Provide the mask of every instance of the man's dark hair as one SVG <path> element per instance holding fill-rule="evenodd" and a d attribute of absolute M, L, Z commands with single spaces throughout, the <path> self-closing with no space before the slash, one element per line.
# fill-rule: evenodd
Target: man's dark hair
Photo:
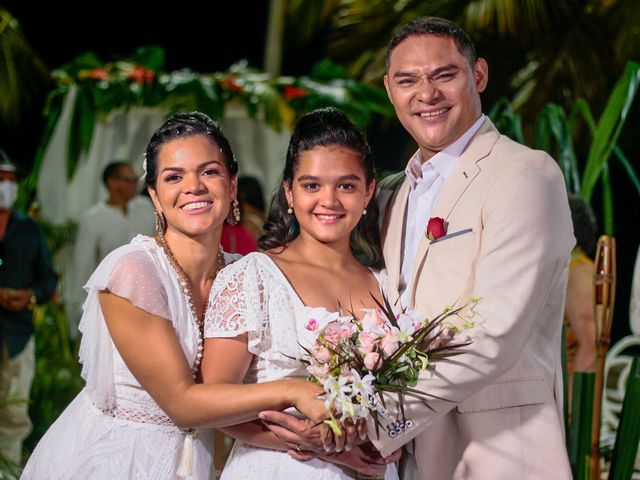
<path fill-rule="evenodd" d="M 475 65 L 478 56 L 474 45 L 467 33 L 461 28 L 449 20 L 437 17 L 425 16 L 412 21 L 400 28 L 394 35 L 388 45 L 386 54 L 385 65 L 387 73 L 390 65 L 390 58 L 393 51 L 399 44 L 408 38 L 413 36 L 432 35 L 452 38 L 455 42 L 459 52 L 467 58 L 471 66 Z"/>
<path fill-rule="evenodd" d="M 109 179 L 117 176 L 119 170 L 121 166 L 130 165 L 126 162 L 122 161 L 117 161 L 110 163 L 104 168 L 102 176 L 102 180 L 106 187 Z"/>

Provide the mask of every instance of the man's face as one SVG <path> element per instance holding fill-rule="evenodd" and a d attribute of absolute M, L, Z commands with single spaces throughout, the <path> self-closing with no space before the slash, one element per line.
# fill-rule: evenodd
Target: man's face
<path fill-rule="evenodd" d="M 399 120 L 417 143 L 425 161 L 457 140 L 479 117 L 481 113 L 480 93 L 486 88 L 488 77 L 488 68 L 485 60 L 480 57 L 472 67 L 467 59 L 458 49 L 453 38 L 431 35 L 410 36 L 395 47 L 391 54 L 388 74 L 383 79 L 390 100 L 394 107 Z"/>
<path fill-rule="evenodd" d="M 138 184 L 138 179 L 132 167 L 128 165 L 121 165 L 118 169 L 117 174 L 110 179 L 112 188 L 116 188 L 120 195 L 128 200 L 132 198 L 137 194 Z"/>

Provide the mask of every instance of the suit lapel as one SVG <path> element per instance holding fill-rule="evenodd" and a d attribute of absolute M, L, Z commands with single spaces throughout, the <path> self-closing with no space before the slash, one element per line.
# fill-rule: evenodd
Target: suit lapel
<path fill-rule="evenodd" d="M 386 227 L 382 229 L 383 243 L 383 252 L 387 267 L 389 283 L 389 296 L 392 303 L 396 301 L 399 296 L 398 290 L 401 265 L 401 255 L 402 251 L 404 226 L 408 196 L 410 189 L 410 182 L 406 177 L 402 184 L 392 200 L 387 218 Z"/>
<path fill-rule="evenodd" d="M 476 133 L 459 159 L 451 175 L 447 180 L 431 214 L 431 218 L 440 217 L 447 221 L 454 208 L 470 184 L 481 171 L 478 162 L 489 154 L 493 146 L 499 137 L 499 133 L 490 120 L 487 119 Z M 420 273 L 431 242 L 423 235 L 417 251 L 412 276 L 411 308 L 414 308 L 416 288 L 417 284 L 415 280 Z"/>

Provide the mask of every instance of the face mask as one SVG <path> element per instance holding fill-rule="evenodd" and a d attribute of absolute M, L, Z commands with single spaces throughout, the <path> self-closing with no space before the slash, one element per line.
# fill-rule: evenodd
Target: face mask
<path fill-rule="evenodd" d="M 8 209 L 12 208 L 15 201 L 17 197 L 18 191 L 18 187 L 17 183 L 10 180 L 4 180 L 0 182 L 0 209 Z"/>

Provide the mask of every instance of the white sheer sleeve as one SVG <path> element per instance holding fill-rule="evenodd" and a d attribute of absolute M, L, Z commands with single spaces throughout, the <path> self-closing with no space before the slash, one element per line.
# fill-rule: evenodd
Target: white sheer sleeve
<path fill-rule="evenodd" d="M 99 292 L 107 290 L 128 299 L 137 306 L 151 313 L 170 319 L 166 296 L 167 280 L 161 281 L 162 267 L 155 256 L 153 240 L 139 235 L 131 244 L 119 248 L 110 253 L 99 265 L 85 286 L 88 293 L 79 327 L 82 334 L 82 340 L 79 352 L 79 358 L 82 365 L 81 375 L 86 382 L 86 389 L 92 400 L 99 408 L 107 408 L 112 406 L 115 398 L 114 375 L 114 348 L 99 302 Z"/>
<path fill-rule="evenodd" d="M 150 256 L 134 252 L 124 256 L 117 262 L 106 286 L 107 291 L 128 300 L 137 307 L 149 313 L 170 319 L 167 294 L 158 267 Z"/>
<path fill-rule="evenodd" d="M 265 305 L 265 289 L 261 274 L 255 261 L 250 257 L 245 257 L 222 270 L 218 275 L 211 291 L 210 302 L 211 306 L 205 315 L 204 332 L 204 338 L 221 337 L 234 337 L 250 331 L 252 337 L 260 337 L 266 325 L 267 315 Z"/>

